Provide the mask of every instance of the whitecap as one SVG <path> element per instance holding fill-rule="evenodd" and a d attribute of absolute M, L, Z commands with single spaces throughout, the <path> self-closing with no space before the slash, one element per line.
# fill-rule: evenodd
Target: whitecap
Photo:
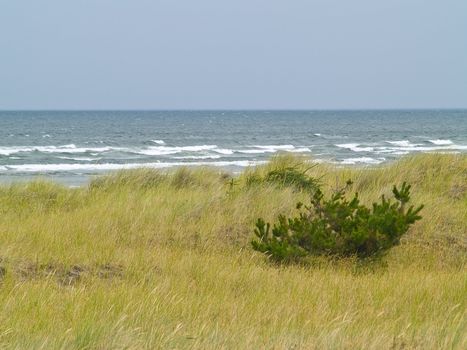
<path fill-rule="evenodd" d="M 407 147 L 414 146 L 416 145 L 410 144 L 412 143 L 408 140 L 401 140 L 399 141 L 386 141 L 387 143 L 397 146 Z"/>
<path fill-rule="evenodd" d="M 250 146 L 253 147 L 263 149 L 269 149 L 282 150 L 286 150 L 293 149 L 296 147 L 292 145 L 253 145 L 255 146 Z"/>
<path fill-rule="evenodd" d="M 34 149 L 30 147 L 3 147 L 1 148 L 0 149 L 0 155 L 9 156 L 16 153 L 23 152 L 28 152 Z"/>
<path fill-rule="evenodd" d="M 255 147 L 255 149 L 239 149 L 234 151 L 238 153 L 249 154 L 254 154 L 275 153 L 281 151 L 296 153 L 300 153 L 311 152 L 310 148 L 306 147 L 295 148 L 295 146 L 291 145 L 277 145 L 263 146 L 256 145 L 254 146 L 249 146 L 251 147 Z"/>
<path fill-rule="evenodd" d="M 83 157 L 72 157 L 60 156 L 57 158 L 69 160 L 84 161 L 97 161 L 103 158 L 99 158 Z"/>
<path fill-rule="evenodd" d="M 340 164 L 349 165 L 353 165 L 358 163 L 371 164 L 378 164 L 382 163 L 385 159 L 386 158 L 379 158 L 377 159 L 369 157 L 358 157 L 356 158 L 347 158 L 339 162 Z"/>
<path fill-rule="evenodd" d="M 180 150 L 176 150 L 172 149 L 172 150 L 167 149 L 155 148 L 148 148 L 150 149 L 135 150 L 134 153 L 151 156 L 154 156 L 167 155 L 179 153 L 181 152 Z"/>
<path fill-rule="evenodd" d="M 200 159 L 198 160 L 207 159 L 218 159 L 222 157 L 219 155 L 205 155 L 203 156 L 184 156 L 172 157 L 173 159 L 184 160 L 195 160 Z"/>
<path fill-rule="evenodd" d="M 114 150 L 122 150 L 122 148 L 112 147 L 100 147 L 96 148 L 82 147 L 77 147 L 73 144 L 68 145 L 60 146 L 38 146 L 33 148 L 33 151 L 37 151 L 45 153 L 77 153 L 96 152 L 100 153 L 109 151 Z"/>
<path fill-rule="evenodd" d="M 104 171 L 130 169 L 143 168 L 167 168 L 181 166 L 203 166 L 226 167 L 234 166 L 239 167 L 245 167 L 254 166 L 267 163 L 266 161 L 239 160 L 241 161 L 223 161 L 211 162 L 207 161 L 193 162 L 167 162 L 145 163 L 135 163 L 117 164 L 113 163 L 93 164 L 33 164 L 11 165 L 7 167 L 0 168 L 2 170 L 21 172 L 50 172 L 85 171 Z"/>
<path fill-rule="evenodd" d="M 437 145 L 451 145 L 454 143 L 450 140 L 437 139 L 435 140 L 427 140 L 431 143 Z"/>
<path fill-rule="evenodd" d="M 372 147 L 360 147 L 360 144 L 356 143 L 350 143 L 346 144 L 336 144 L 335 146 L 339 147 L 340 148 L 345 148 L 351 150 L 355 152 L 371 152 L 375 149 Z"/>
<path fill-rule="evenodd" d="M 214 151 L 214 152 L 226 155 L 230 155 L 234 153 L 234 151 L 230 149 L 221 149 L 218 148 L 211 150 Z"/>
<path fill-rule="evenodd" d="M 287 150 L 287 152 L 296 153 L 307 153 L 312 152 L 310 148 L 304 147 L 300 148 L 298 148 L 291 150 Z"/>
<path fill-rule="evenodd" d="M 221 149 L 217 148 L 217 145 L 199 145 L 197 146 L 183 146 L 177 147 L 159 146 L 149 147 L 145 149 L 141 149 L 133 152 L 140 154 L 154 156 L 175 154 L 183 152 L 190 152 L 211 151 L 223 154 L 233 154 L 233 151 L 226 149 Z"/>
<path fill-rule="evenodd" d="M 45 153 L 75 153 L 98 152 L 103 152 L 113 150 L 121 150 L 121 148 L 102 147 L 100 148 L 79 148 L 72 144 L 67 145 L 59 146 L 16 146 L 4 147 L 0 148 L 0 155 L 5 155 L 7 156 L 18 153 L 34 152 L 35 151 Z"/>
<path fill-rule="evenodd" d="M 417 151 L 428 152 L 440 150 L 444 151 L 445 150 L 467 150 L 467 145 L 459 145 L 451 144 L 453 145 L 441 146 L 422 146 L 406 147 L 402 147 L 394 148 L 394 150 L 401 151 Z"/>
<path fill-rule="evenodd" d="M 245 154 L 259 154 L 270 153 L 274 153 L 278 151 L 274 149 L 242 149 L 240 150 L 235 150 L 235 152 Z"/>
<path fill-rule="evenodd" d="M 162 140 L 151 140 L 151 142 L 161 145 L 163 145 L 166 143 Z"/>

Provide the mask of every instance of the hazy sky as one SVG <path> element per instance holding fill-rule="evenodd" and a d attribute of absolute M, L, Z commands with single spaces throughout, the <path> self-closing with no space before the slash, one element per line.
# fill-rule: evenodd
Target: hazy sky
<path fill-rule="evenodd" d="M 210 109 L 363 108 L 380 108 L 467 107 L 467 0 L 163 0 L 0 0 L 0 109 Z"/>

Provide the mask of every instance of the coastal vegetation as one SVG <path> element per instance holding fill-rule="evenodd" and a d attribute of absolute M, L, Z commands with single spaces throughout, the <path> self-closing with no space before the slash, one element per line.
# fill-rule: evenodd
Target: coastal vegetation
<path fill-rule="evenodd" d="M 309 163 L 307 158 L 280 156 L 263 166 L 249 169 L 237 176 L 206 168 L 180 168 L 170 173 L 147 169 L 122 171 L 93 179 L 87 187 L 71 188 L 41 180 L 0 186 L 0 348 L 90 349 L 95 348 L 168 348 L 215 349 L 221 348 L 320 349 L 462 349 L 467 347 L 467 264 L 467 155 L 426 154 L 403 158 L 390 164 L 369 168 L 347 167 Z M 370 206 L 384 195 L 391 196 L 394 184 L 411 183 L 411 203 L 424 205 L 421 220 L 416 220 L 393 248 L 376 261 L 366 262 L 351 254 L 339 259 L 318 255 L 303 264 L 274 264 L 263 254 L 252 249 L 253 230 L 258 218 L 274 223 L 278 216 L 290 217 L 296 215 L 296 203 L 310 201 L 310 193 L 319 186 L 323 193 L 333 193 L 346 186 L 348 194 L 357 192 L 360 205 Z"/>
<path fill-rule="evenodd" d="M 310 205 L 305 205 L 301 202 L 297 203 L 297 208 L 300 212 L 298 217 L 287 217 L 279 214 L 278 223 L 272 227 L 261 218 L 257 219 L 255 233 L 257 239 L 252 240 L 252 245 L 255 250 L 265 253 L 270 258 L 278 262 L 292 262 L 311 255 L 320 255 L 339 258 L 343 257 L 354 256 L 360 259 L 378 258 L 394 246 L 399 244 L 402 236 L 407 233 L 410 226 L 422 217 L 418 213 L 423 209 L 423 204 L 414 209 L 414 206 L 406 207 L 410 199 L 410 185 L 403 183 L 400 189 L 394 186 L 392 192 L 397 201 L 393 202 L 382 194 L 380 203 L 374 202 L 371 209 L 361 203 L 356 192 L 350 202 L 345 195 L 345 189 L 353 184 L 349 179 L 344 187 L 337 190 L 327 200 L 319 187 L 311 193 Z"/>

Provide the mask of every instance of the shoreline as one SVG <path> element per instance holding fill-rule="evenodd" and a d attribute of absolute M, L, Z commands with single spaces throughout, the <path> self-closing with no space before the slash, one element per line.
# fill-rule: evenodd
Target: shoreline
<path fill-rule="evenodd" d="M 400 162 L 403 162 L 409 159 L 433 155 L 467 156 L 467 152 L 428 152 L 408 154 L 395 159 L 390 159 L 377 164 L 366 164 L 362 163 L 350 164 L 345 164 L 338 162 L 319 159 L 314 159 L 310 156 L 305 154 L 300 155 L 285 153 L 277 153 L 266 160 L 258 161 L 251 161 L 251 165 L 244 166 L 239 170 L 231 166 L 211 164 L 207 162 L 193 164 L 180 162 L 173 165 L 170 163 L 165 164 L 157 163 L 137 164 L 139 165 L 127 164 L 108 164 L 110 169 L 87 174 L 75 174 L 66 172 L 58 173 L 52 173 L 30 174 L 26 173 L 12 174 L 0 174 L 0 186 L 7 186 L 11 184 L 35 181 L 49 181 L 69 187 L 86 187 L 95 178 L 108 176 L 120 172 L 142 169 L 146 169 L 170 174 L 180 168 L 197 169 L 209 169 L 222 173 L 226 173 L 232 176 L 239 176 L 243 173 L 262 166 L 266 165 L 278 157 L 294 157 L 312 164 L 321 164 L 327 167 L 336 169 L 353 169 L 368 170 L 389 167 Z"/>

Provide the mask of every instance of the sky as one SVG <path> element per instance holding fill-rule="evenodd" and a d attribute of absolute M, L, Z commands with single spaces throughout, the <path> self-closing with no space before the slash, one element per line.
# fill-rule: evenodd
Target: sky
<path fill-rule="evenodd" d="M 338 0 L 24 0 L 0 0 L 0 109 L 354 109 L 403 108 L 467 108 L 467 0 L 461 0 Z"/>

